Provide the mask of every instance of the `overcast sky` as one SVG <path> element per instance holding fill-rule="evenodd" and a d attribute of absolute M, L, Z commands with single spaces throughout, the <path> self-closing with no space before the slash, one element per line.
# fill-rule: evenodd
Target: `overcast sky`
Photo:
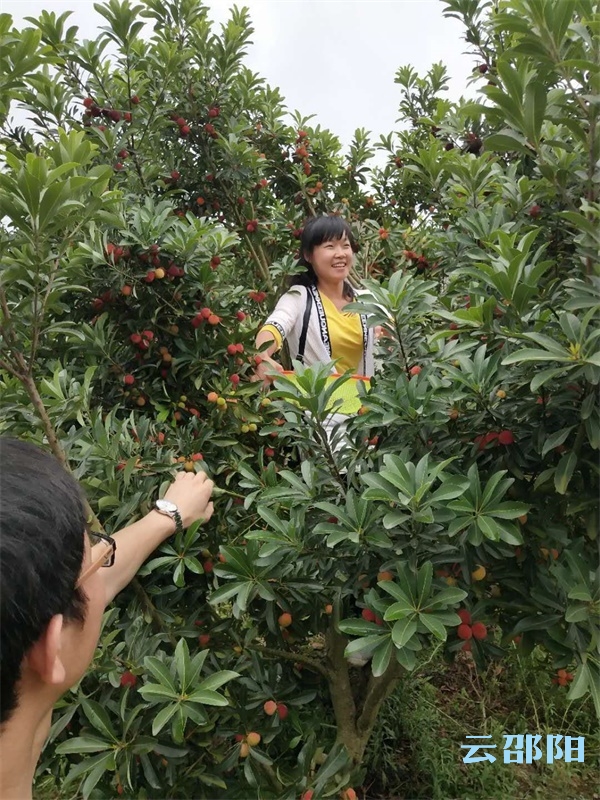
<path fill-rule="evenodd" d="M 372 131 L 376 138 L 393 130 L 398 116 L 399 87 L 394 84 L 394 76 L 399 66 L 411 64 L 422 74 L 436 61 L 444 61 L 451 77 L 450 91 L 453 98 L 472 93 L 465 85 L 475 61 L 462 54 L 466 47 L 460 22 L 442 17 L 442 0 L 244 0 L 206 0 L 212 17 L 218 24 L 227 19 L 229 10 L 233 5 L 248 6 L 255 31 L 246 62 L 247 66 L 264 77 L 269 84 L 279 87 L 289 110 L 316 115 L 313 121 L 331 130 L 347 146 L 357 126 Z M 94 0 L 0 0 L 0 10 L 12 15 L 16 27 L 23 27 L 25 16 L 36 16 L 44 9 L 59 14 L 66 10 L 74 11 L 69 23 L 79 26 L 80 39 L 95 39 L 97 26 L 106 23 L 93 9 Z"/>

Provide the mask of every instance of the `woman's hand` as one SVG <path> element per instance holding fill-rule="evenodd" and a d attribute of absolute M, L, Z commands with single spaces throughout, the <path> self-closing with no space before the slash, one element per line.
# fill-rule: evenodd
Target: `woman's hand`
<path fill-rule="evenodd" d="M 204 523 L 210 519 L 214 511 L 213 504 L 210 499 L 215 484 L 202 470 L 197 473 L 179 472 L 163 497 L 177 505 L 185 528 L 200 518 Z"/>
<path fill-rule="evenodd" d="M 270 357 L 262 354 L 256 358 L 260 358 L 260 361 L 257 366 L 254 375 L 250 380 L 255 381 L 262 380 L 264 388 L 268 388 L 277 377 L 273 372 L 280 374 L 284 372 L 283 366 Z"/>

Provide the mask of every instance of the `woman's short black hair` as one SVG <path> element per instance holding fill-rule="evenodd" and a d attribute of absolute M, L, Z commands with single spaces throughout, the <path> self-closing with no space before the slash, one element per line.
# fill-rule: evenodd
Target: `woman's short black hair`
<path fill-rule="evenodd" d="M 5 722 L 18 704 L 18 687 L 23 659 L 31 647 L 40 638 L 53 615 L 62 614 L 68 619 L 84 622 L 85 595 L 75 587 L 83 563 L 86 520 L 83 494 L 77 482 L 56 459 L 32 444 L 0 436 L 0 724 Z"/>
<path fill-rule="evenodd" d="M 358 251 L 358 247 L 350 226 L 347 221 L 337 214 L 328 214 L 309 218 L 305 224 L 302 232 L 300 244 L 300 256 L 297 263 L 297 267 L 304 267 L 303 271 L 291 277 L 289 285 L 316 285 L 317 278 L 312 266 L 305 256 L 312 255 L 313 249 L 325 242 L 347 238 L 354 252 Z M 353 297 L 354 292 L 350 284 L 345 284 L 345 295 Z"/>

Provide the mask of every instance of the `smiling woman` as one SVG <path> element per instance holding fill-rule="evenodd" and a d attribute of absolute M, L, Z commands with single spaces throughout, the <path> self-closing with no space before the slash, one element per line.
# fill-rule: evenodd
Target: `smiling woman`
<path fill-rule="evenodd" d="M 348 279 L 357 246 L 348 223 L 337 215 L 312 217 L 305 225 L 301 240 L 301 255 L 297 264 L 305 270 L 291 279 L 291 288 L 283 295 L 259 332 L 255 342 L 258 349 L 267 345 L 256 373 L 267 383 L 283 368 L 273 357 L 287 339 L 292 358 L 309 366 L 335 361 L 338 372 L 352 371 L 370 377 L 373 373 L 373 330 L 369 328 L 367 317 L 343 310 L 357 296 Z"/>

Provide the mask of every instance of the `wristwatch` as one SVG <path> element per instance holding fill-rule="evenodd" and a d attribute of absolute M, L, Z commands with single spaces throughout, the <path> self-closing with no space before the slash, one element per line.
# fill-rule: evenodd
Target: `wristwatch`
<path fill-rule="evenodd" d="M 155 501 L 155 510 L 162 514 L 167 516 L 174 520 L 176 525 L 176 533 L 182 533 L 184 529 L 183 522 L 177 505 L 166 499 L 159 499 Z"/>

